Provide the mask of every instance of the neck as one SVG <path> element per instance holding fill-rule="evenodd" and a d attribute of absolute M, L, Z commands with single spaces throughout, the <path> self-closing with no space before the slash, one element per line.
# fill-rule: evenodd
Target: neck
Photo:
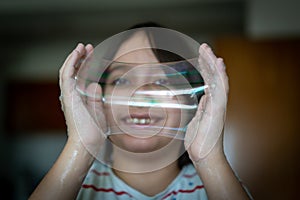
<path fill-rule="evenodd" d="M 134 153 L 123 150 L 117 147 L 113 148 L 113 164 L 112 168 L 116 175 L 129 185 L 142 193 L 149 196 L 153 196 L 164 190 L 169 184 L 173 181 L 180 171 L 177 161 L 179 156 L 180 149 L 181 145 L 170 145 L 162 150 L 148 153 Z"/>
<path fill-rule="evenodd" d="M 169 165 L 161 169 L 154 171 L 147 172 L 141 173 L 133 173 L 121 171 L 113 169 L 113 170 L 116 175 L 130 186 L 134 188 L 140 192 L 148 196 L 153 196 L 161 192 L 168 187 L 168 186 L 176 177 L 180 171 L 179 166 L 178 168 L 177 160 Z"/>
<path fill-rule="evenodd" d="M 164 168 L 174 162 L 178 160 L 180 153 L 181 149 L 181 145 L 175 144 L 165 146 L 165 147 L 160 149 L 156 151 L 145 153 L 136 153 L 127 151 L 120 148 L 114 145 L 112 157 L 113 163 L 113 168 L 122 171 L 133 173 L 146 173 L 158 170 Z"/>

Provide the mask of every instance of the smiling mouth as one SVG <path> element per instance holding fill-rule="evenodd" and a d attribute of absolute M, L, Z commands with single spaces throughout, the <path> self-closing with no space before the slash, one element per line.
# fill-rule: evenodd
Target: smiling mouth
<path fill-rule="evenodd" d="M 123 122 L 128 125 L 141 126 L 147 126 L 158 123 L 158 122 L 162 120 L 162 118 L 153 116 L 154 117 L 151 117 L 147 114 L 131 114 L 131 115 L 122 119 Z"/>
<path fill-rule="evenodd" d="M 151 123 L 151 119 L 149 118 L 126 118 L 126 123 L 129 124 L 133 124 L 131 123 L 138 125 L 149 125 Z"/>

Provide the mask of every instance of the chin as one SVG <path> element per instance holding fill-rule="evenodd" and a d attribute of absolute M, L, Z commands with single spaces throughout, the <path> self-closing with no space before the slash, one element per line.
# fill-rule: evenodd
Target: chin
<path fill-rule="evenodd" d="M 131 135 L 125 134 L 121 134 L 117 135 L 113 135 L 109 137 L 113 144 L 124 150 L 135 153 L 147 153 L 159 150 L 160 149 L 167 145 L 172 139 L 164 137 L 158 136 L 146 137 L 148 138 L 135 137 Z"/>

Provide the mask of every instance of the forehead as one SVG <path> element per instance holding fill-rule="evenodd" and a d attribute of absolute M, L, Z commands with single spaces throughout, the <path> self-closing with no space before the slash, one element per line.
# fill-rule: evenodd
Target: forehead
<path fill-rule="evenodd" d="M 158 60 L 151 49 L 151 45 L 148 37 L 144 31 L 138 31 L 120 45 L 119 48 L 116 53 L 113 60 L 118 62 L 131 63 L 149 63 L 158 62 Z"/>

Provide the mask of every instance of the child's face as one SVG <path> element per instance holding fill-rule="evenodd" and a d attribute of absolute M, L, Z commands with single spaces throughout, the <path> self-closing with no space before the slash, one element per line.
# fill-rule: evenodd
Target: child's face
<path fill-rule="evenodd" d="M 140 153 L 151 152 L 159 149 L 170 143 L 174 139 L 156 135 L 160 130 L 149 132 L 146 127 L 179 127 L 181 123 L 186 123 L 188 117 L 184 117 L 180 109 L 142 106 L 133 106 L 113 104 L 107 103 L 105 107 L 108 122 L 112 132 L 123 132 L 126 134 L 116 134 L 109 137 L 112 142 L 123 149 L 133 152 Z M 169 89 L 164 86 L 167 82 L 167 77 L 162 69 L 156 67 L 152 68 L 148 66 L 142 65 L 142 63 L 157 63 L 158 61 L 151 49 L 143 49 L 132 51 L 128 53 L 124 53 L 136 48 L 145 46 L 149 40 L 143 32 L 138 32 L 123 43 L 116 54 L 113 64 L 109 68 L 109 74 L 106 80 L 106 85 L 104 89 L 104 96 L 123 97 L 125 101 L 131 100 L 139 97 L 136 92 L 150 90 L 155 91 Z M 143 101 L 157 101 L 153 95 L 143 95 Z M 178 97 L 170 97 L 163 100 L 168 103 L 179 101 Z M 146 74 L 160 74 L 160 76 L 148 76 Z M 136 74 L 145 74 L 146 76 L 135 76 Z M 182 143 L 175 141 L 179 145 Z M 127 63 L 135 63 L 134 65 Z"/>

